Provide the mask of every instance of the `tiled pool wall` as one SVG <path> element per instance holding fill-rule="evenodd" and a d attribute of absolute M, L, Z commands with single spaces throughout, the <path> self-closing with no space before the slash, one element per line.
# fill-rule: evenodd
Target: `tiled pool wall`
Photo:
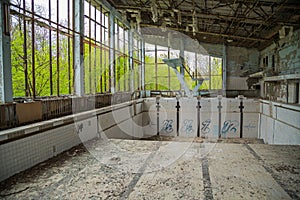
<path fill-rule="evenodd" d="M 0 181 L 50 158 L 81 143 L 98 137 L 132 139 L 136 139 L 148 137 L 159 134 L 169 136 L 217 138 L 238 138 L 242 135 L 243 138 L 257 138 L 264 139 L 264 142 L 270 144 L 300 144 L 300 108 L 296 106 L 280 104 L 256 99 L 243 99 L 241 104 L 241 100 L 237 98 L 203 98 L 199 99 L 181 98 L 160 98 L 159 101 L 155 98 L 147 98 L 133 101 L 63 117 L 3 131 L 0 132 Z"/>
<path fill-rule="evenodd" d="M 143 119 L 145 124 L 146 121 L 158 130 L 160 135 L 190 137 L 206 137 L 238 138 L 242 136 L 244 138 L 258 138 L 259 112 L 259 100 L 249 99 L 243 99 L 241 104 L 241 99 L 234 99 L 224 98 L 220 99 L 216 98 L 203 98 L 198 100 L 195 98 L 181 98 L 177 100 L 176 98 L 162 98 L 157 103 L 155 98 L 149 98 L 144 101 L 144 111 L 145 111 Z M 149 133 L 148 129 L 145 129 L 144 133 L 145 137 Z M 159 128 L 156 128 L 157 124 L 157 118 L 159 118 Z M 159 105 L 159 110 L 157 110 L 157 105 Z"/>

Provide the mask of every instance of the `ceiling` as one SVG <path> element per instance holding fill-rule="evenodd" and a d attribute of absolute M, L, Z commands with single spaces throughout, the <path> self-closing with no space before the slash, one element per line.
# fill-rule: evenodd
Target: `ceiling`
<path fill-rule="evenodd" d="M 239 0 L 109 0 L 110 5 L 111 4 L 130 21 L 138 23 L 138 27 L 161 27 L 163 32 L 148 33 L 143 34 L 163 34 L 164 30 L 170 29 L 182 32 L 193 38 L 201 42 L 222 44 L 227 43 L 228 45 L 262 49 L 278 39 L 280 29 L 280 36 L 283 37 L 293 30 L 300 28 L 300 1 L 298 0 Z M 149 30 L 147 29 L 141 29 L 141 32 Z"/>

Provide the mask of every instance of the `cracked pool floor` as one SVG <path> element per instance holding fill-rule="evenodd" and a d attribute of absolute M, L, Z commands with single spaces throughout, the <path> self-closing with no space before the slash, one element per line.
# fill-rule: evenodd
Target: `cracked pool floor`
<path fill-rule="evenodd" d="M 269 145 L 247 140 L 224 140 L 215 142 L 202 140 L 167 141 L 133 140 L 120 140 L 116 139 L 104 140 L 98 139 L 75 147 L 57 156 L 16 175 L 0 183 L 0 199 L 150 199 L 263 199 L 300 199 L 300 146 Z"/>

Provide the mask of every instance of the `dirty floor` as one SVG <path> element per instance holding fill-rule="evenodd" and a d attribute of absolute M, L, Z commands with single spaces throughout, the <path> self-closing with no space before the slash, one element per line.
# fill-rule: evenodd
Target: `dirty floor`
<path fill-rule="evenodd" d="M 0 183 L 0 199 L 140 199 L 231 199 L 300 199 L 300 146 L 267 145 L 255 140 L 242 140 L 236 139 L 232 140 L 212 141 L 187 139 L 183 141 L 175 140 L 116 140 L 98 139 L 75 147 L 61 154 L 30 169 L 20 173 Z"/>

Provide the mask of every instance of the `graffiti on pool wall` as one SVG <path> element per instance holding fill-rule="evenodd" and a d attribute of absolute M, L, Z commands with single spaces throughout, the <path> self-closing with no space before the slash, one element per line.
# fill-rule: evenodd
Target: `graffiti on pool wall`
<path fill-rule="evenodd" d="M 250 123 L 249 124 L 244 126 L 248 131 L 251 129 L 257 128 L 256 127 L 254 124 Z"/>
<path fill-rule="evenodd" d="M 194 131 L 192 123 L 193 123 L 193 120 L 186 120 L 188 119 L 184 120 L 183 124 L 183 128 L 182 126 L 181 131 L 186 133 L 186 135 L 191 135 Z"/>
<path fill-rule="evenodd" d="M 203 123 L 202 121 L 202 126 L 201 131 L 205 134 L 210 132 L 210 127 L 211 121 L 212 120 L 209 119 L 205 120 Z"/>
<path fill-rule="evenodd" d="M 163 123 L 162 131 L 166 131 L 164 132 L 169 133 L 173 132 L 173 120 L 164 120 Z"/>
<path fill-rule="evenodd" d="M 224 135 L 228 133 L 236 133 L 238 125 L 239 125 L 239 122 L 235 120 L 226 120 L 223 124 L 222 130 L 222 134 L 224 134 Z"/>
<path fill-rule="evenodd" d="M 83 123 L 81 123 L 78 125 L 77 126 L 76 130 L 77 134 L 80 134 L 83 130 Z"/>

